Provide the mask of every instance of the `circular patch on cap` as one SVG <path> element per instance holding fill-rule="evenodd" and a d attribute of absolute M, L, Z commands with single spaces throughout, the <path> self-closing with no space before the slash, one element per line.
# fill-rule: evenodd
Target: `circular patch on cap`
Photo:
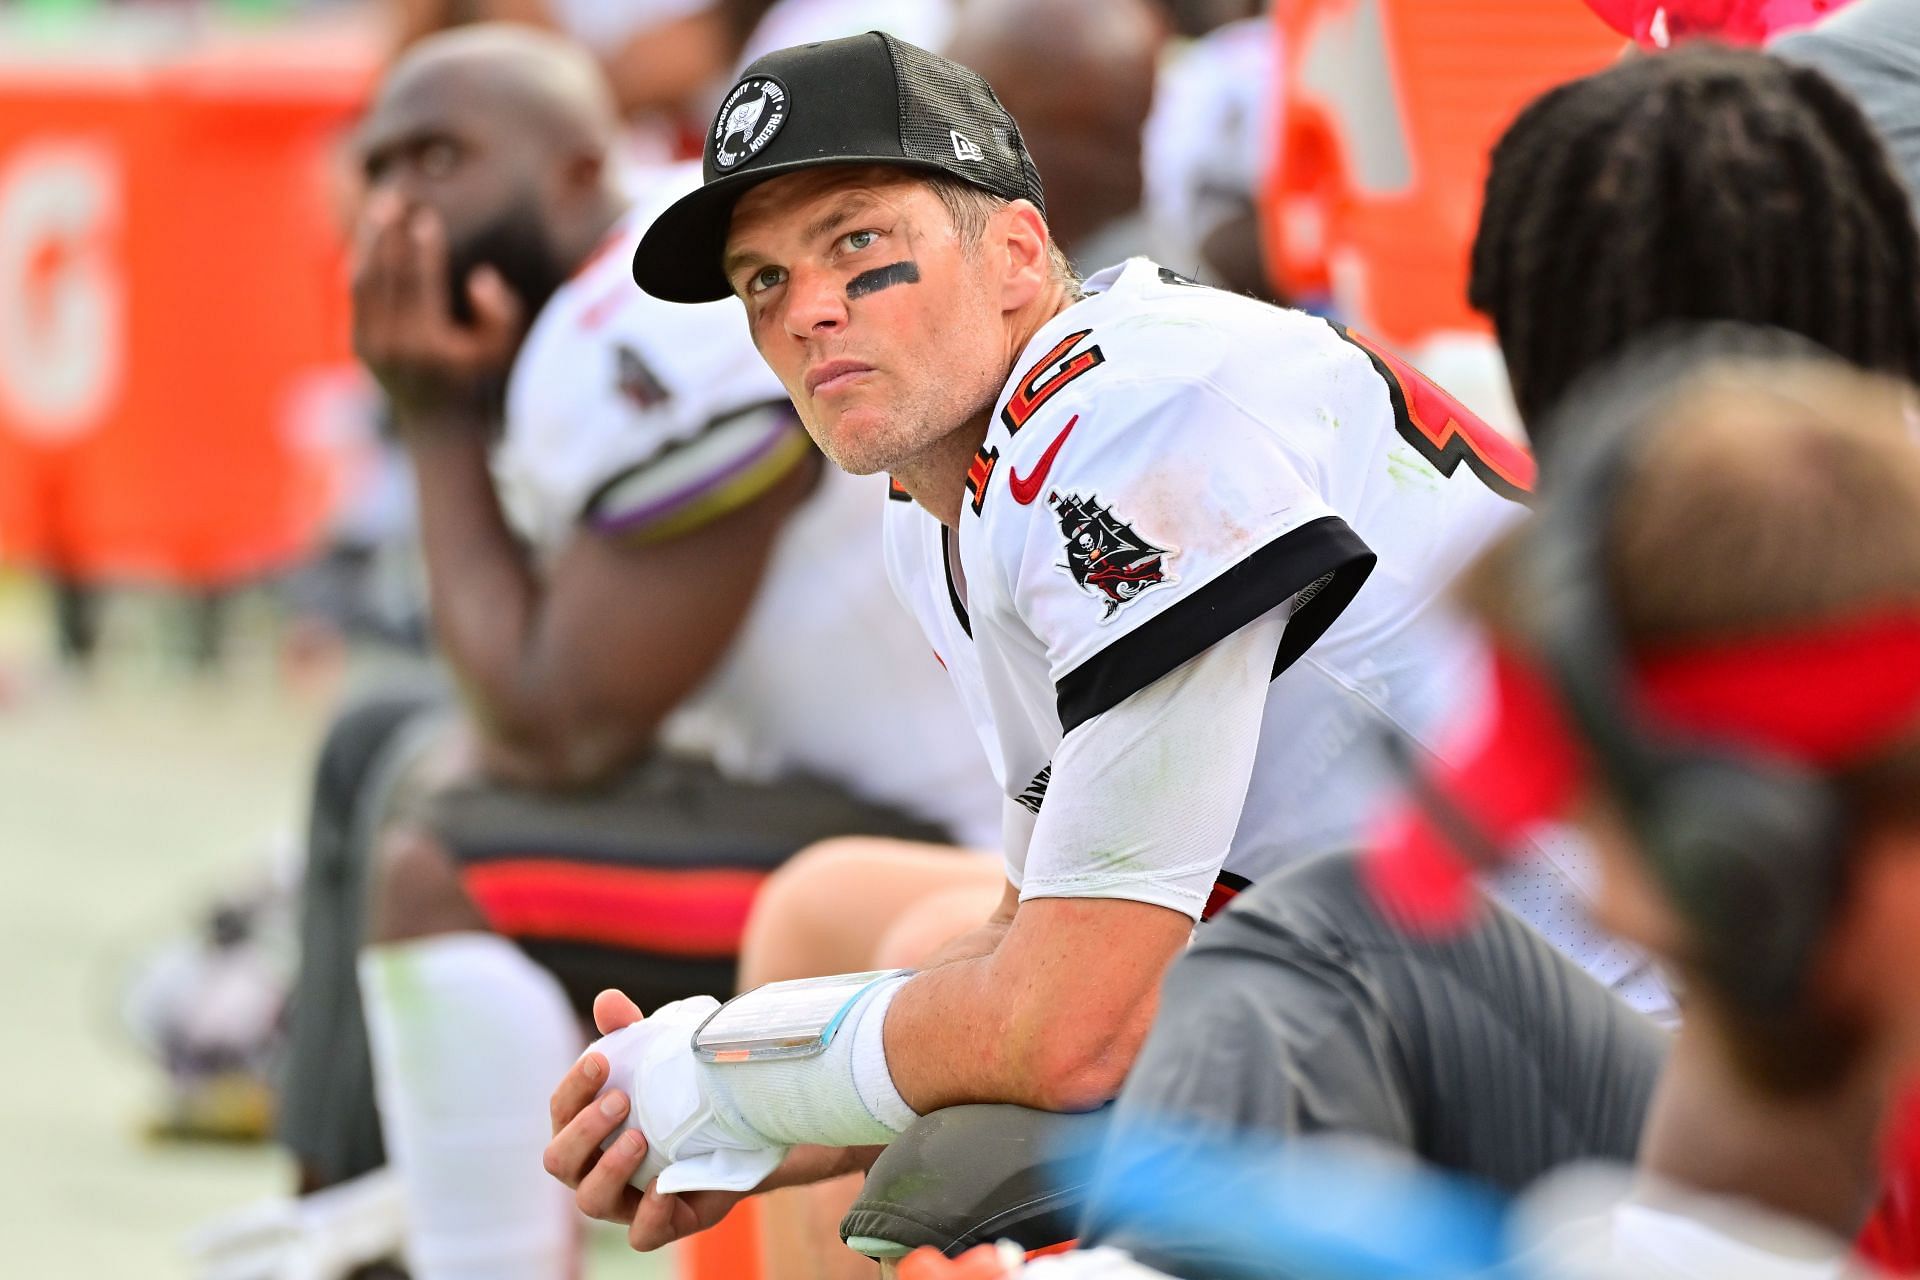
<path fill-rule="evenodd" d="M 729 171 L 757 155 L 772 141 L 788 117 L 789 97 L 786 86 L 771 76 L 754 76 L 741 81 L 728 95 L 716 116 L 711 142 L 715 167 L 722 171 Z"/>

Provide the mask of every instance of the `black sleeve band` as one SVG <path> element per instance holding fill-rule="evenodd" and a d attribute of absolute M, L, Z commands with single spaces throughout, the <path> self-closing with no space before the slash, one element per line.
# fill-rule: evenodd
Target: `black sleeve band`
<path fill-rule="evenodd" d="M 1275 661 L 1275 678 L 1311 647 L 1353 599 L 1375 564 L 1376 556 L 1339 516 L 1327 516 L 1297 527 L 1239 561 L 1226 572 L 1173 607 L 1095 654 L 1056 682 L 1057 706 L 1063 734 L 1113 707 L 1321 579 L 1333 575 L 1289 620 Z"/>

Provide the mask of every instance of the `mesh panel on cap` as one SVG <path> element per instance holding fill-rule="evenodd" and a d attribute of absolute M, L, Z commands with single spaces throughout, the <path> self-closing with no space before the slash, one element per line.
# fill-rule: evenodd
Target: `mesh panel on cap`
<path fill-rule="evenodd" d="M 890 38 L 886 40 L 899 88 L 901 141 L 906 154 L 938 164 L 953 174 L 1008 199 L 1026 198 L 1044 213 L 1045 203 L 1039 176 L 1020 139 L 1017 128 L 985 80 L 960 65 Z M 984 157 L 977 161 L 956 164 L 951 129 L 975 140 Z M 991 130 L 991 138 L 976 137 L 982 130 Z"/>

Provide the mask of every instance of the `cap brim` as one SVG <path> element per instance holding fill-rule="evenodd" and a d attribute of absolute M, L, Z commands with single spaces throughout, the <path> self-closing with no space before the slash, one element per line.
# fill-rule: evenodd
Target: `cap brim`
<path fill-rule="evenodd" d="M 812 157 L 758 166 L 718 178 L 685 195 L 658 215 L 640 240 L 633 257 L 632 272 L 636 284 L 651 296 L 677 303 L 703 303 L 728 298 L 733 292 L 721 267 L 733 209 L 746 192 L 763 183 L 791 173 L 828 166 L 854 167 L 880 165 L 951 176 L 946 167 L 894 155 Z"/>

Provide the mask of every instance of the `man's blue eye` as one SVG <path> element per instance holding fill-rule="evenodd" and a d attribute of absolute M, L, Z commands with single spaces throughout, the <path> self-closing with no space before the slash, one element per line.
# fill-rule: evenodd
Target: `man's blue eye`
<path fill-rule="evenodd" d="M 870 246 L 877 238 L 877 233 L 868 229 L 851 233 L 845 237 L 845 241 L 851 250 L 858 251 Z"/>

